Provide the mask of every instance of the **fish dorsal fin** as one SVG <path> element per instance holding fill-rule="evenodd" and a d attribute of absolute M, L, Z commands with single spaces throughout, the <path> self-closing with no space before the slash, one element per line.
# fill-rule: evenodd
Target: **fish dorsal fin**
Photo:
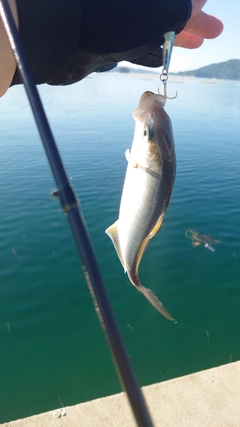
<path fill-rule="evenodd" d="M 119 258 L 123 266 L 125 273 L 126 271 L 126 269 L 121 251 L 120 245 L 119 238 L 118 228 L 119 220 L 118 220 L 105 230 L 105 232 L 110 238 L 111 239 L 116 251 Z"/>

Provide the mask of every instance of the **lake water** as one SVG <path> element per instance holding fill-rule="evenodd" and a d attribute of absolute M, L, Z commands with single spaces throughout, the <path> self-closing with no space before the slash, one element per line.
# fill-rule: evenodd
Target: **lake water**
<path fill-rule="evenodd" d="M 194 79 L 169 84 L 169 96 L 173 96 L 178 89 L 178 98 L 167 101 L 166 110 L 173 121 L 177 159 L 177 176 L 168 211 L 162 227 L 149 246 L 140 265 L 140 277 L 143 284 L 153 290 L 178 322 L 174 324 L 163 318 L 128 281 L 111 243 L 104 230 L 117 219 L 119 204 L 126 167 L 125 150 L 131 146 L 134 128 L 131 112 L 136 107 L 142 93 L 147 89 L 156 92 L 160 83 L 157 76 L 127 75 L 113 73 L 92 76 L 73 86 L 56 88 L 47 86 L 40 87 L 40 93 L 69 176 L 78 195 L 114 312 L 135 372 L 141 385 L 151 384 L 240 359 L 240 95 L 240 88 L 236 82 L 217 81 L 213 84 L 206 84 Z M 0 379 L 0 423 L 28 416 L 65 405 L 71 405 L 121 391 L 109 351 L 95 312 L 68 223 L 60 208 L 59 201 L 50 198 L 50 192 L 55 186 L 23 87 L 14 87 L 0 101 Z M 194 247 L 184 234 L 188 228 L 221 240 L 213 253 L 202 245 Z"/>

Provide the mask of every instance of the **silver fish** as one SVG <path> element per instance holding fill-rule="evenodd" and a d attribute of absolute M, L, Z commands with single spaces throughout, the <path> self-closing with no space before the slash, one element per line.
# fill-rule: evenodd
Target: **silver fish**
<path fill-rule="evenodd" d="M 131 282 L 149 301 L 161 314 L 170 320 L 175 320 L 169 313 L 151 290 L 144 287 L 139 281 L 138 272 L 139 265 L 144 252 L 151 239 L 160 228 L 168 206 L 174 182 L 176 170 L 176 163 L 174 143 L 171 121 L 164 109 L 166 99 L 162 95 L 149 92 L 144 92 L 140 99 L 138 108 L 133 111 L 133 117 L 136 122 L 134 136 L 131 151 L 127 150 L 125 154 L 128 163 L 121 200 L 118 220 L 106 230 L 113 243 L 122 264 Z"/>

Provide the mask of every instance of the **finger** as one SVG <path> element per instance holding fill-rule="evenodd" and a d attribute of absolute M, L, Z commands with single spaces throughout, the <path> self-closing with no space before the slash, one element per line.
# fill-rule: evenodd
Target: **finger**
<path fill-rule="evenodd" d="M 202 44 L 204 40 L 204 38 L 197 35 L 191 34 L 184 31 L 183 30 L 180 34 L 175 37 L 174 46 L 181 47 L 189 49 L 194 49 L 199 48 Z"/>
<path fill-rule="evenodd" d="M 207 38 L 209 39 L 214 38 L 220 35 L 223 30 L 223 24 L 220 20 L 213 16 L 209 15 L 202 11 L 199 11 L 197 14 L 188 21 L 184 29 L 184 31 L 189 33 L 194 34 L 203 38 Z"/>

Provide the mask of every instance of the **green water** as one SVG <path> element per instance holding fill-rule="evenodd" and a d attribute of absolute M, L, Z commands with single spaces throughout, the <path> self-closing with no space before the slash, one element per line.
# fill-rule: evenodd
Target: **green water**
<path fill-rule="evenodd" d="M 153 290 L 179 323 L 173 324 L 162 317 L 130 284 L 119 262 L 110 240 L 103 231 L 117 219 L 120 198 L 126 167 L 124 152 L 131 144 L 134 127 L 131 111 L 135 108 L 142 93 L 146 90 L 158 91 L 159 78 L 145 79 L 113 74 L 97 75 L 71 87 L 57 88 L 42 86 L 40 91 L 49 119 L 69 176 L 78 195 L 110 299 L 132 364 L 141 385 L 154 383 L 240 359 L 240 227 L 239 223 L 240 207 L 240 147 L 240 89 L 235 83 L 221 82 L 211 85 L 194 80 L 169 84 L 170 95 L 178 91 L 178 98 L 167 102 L 166 110 L 171 117 L 174 129 L 177 157 L 177 177 L 167 216 L 162 227 L 149 246 L 140 266 L 140 277 L 143 284 Z M 49 410 L 64 405 L 70 405 L 121 391 L 107 346 L 92 303 L 66 217 L 62 213 L 58 200 L 53 200 L 49 193 L 55 186 L 23 89 L 13 87 L 0 102 L 0 300 L 0 423 Z M 194 247 L 185 236 L 185 231 L 190 228 L 222 240 L 213 253 L 202 246 Z"/>

